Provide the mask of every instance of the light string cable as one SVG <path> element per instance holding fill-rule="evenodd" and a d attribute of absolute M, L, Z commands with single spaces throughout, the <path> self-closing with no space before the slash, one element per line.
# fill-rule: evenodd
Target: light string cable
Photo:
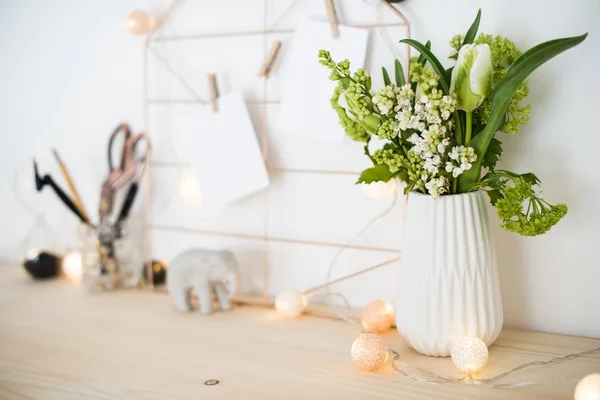
<path fill-rule="evenodd" d="M 374 224 L 380 219 L 389 214 L 393 209 L 397 203 L 398 197 L 397 191 L 395 189 L 393 201 L 390 206 L 381 213 L 372 219 L 351 239 L 343 246 L 339 248 L 328 267 L 327 271 L 325 289 L 326 287 L 325 300 L 327 305 L 331 306 L 329 301 L 332 297 L 336 297 L 341 300 L 348 313 L 343 315 L 338 310 L 334 310 L 335 315 L 339 318 L 347 322 L 360 326 L 360 318 L 356 317 L 352 308 L 347 298 L 340 293 L 331 292 L 330 287 L 331 275 L 336 264 L 341 254 L 359 238 Z M 381 27 L 378 30 L 388 48 L 395 58 L 401 58 L 398 48 L 394 45 L 393 41 L 385 28 Z M 376 11 L 376 18 L 377 24 L 382 24 L 382 2 L 379 0 L 363 0 L 363 3 L 375 7 Z"/>
<path fill-rule="evenodd" d="M 389 349 L 393 368 L 402 375 L 410 379 L 415 381 L 433 384 L 449 384 L 453 383 L 475 385 L 481 385 L 493 388 L 512 388 L 548 384 L 555 384 L 561 382 L 576 382 L 580 379 L 570 379 L 566 378 L 557 380 L 547 381 L 523 381 L 501 384 L 494 383 L 513 373 L 526 368 L 534 366 L 540 366 L 553 365 L 562 362 L 575 359 L 600 352 L 600 348 L 596 348 L 576 353 L 574 353 L 544 361 L 535 361 L 519 365 L 511 369 L 490 378 L 474 379 L 471 373 L 459 378 L 447 378 L 427 369 L 417 367 L 401 362 L 399 353 L 395 350 Z M 412 369 L 427 377 L 412 375 L 405 371 L 408 369 Z"/>
<path fill-rule="evenodd" d="M 392 361 L 392 367 L 403 376 L 414 381 L 431 384 L 457 384 L 480 385 L 496 388 L 512 388 L 548 384 L 555 384 L 561 382 L 575 382 L 579 379 L 564 379 L 548 381 L 521 381 L 510 383 L 495 383 L 516 372 L 530 367 L 552 365 L 571 360 L 600 353 L 600 348 L 586 350 L 578 353 L 574 353 L 544 361 L 535 361 L 519 365 L 509 370 L 489 378 L 475 379 L 471 373 L 458 378 L 451 378 L 440 375 L 430 370 L 405 363 L 400 360 L 400 354 L 396 350 L 388 349 L 389 354 Z M 398 197 L 397 191 L 395 191 L 393 200 L 389 207 L 373 218 L 351 239 L 343 246 L 339 248 L 328 267 L 326 282 L 324 286 L 326 293 L 324 294 L 326 303 L 338 318 L 358 327 L 363 333 L 365 330 L 346 296 L 341 293 L 331 292 L 331 275 L 342 253 L 379 220 L 390 213 L 397 203 Z M 338 298 L 343 304 L 344 313 L 341 312 L 340 307 L 335 307 L 328 301 L 333 297 Z M 412 369 L 418 374 L 409 373 Z"/>
<path fill-rule="evenodd" d="M 331 307 L 338 318 L 354 325 L 360 326 L 360 319 L 355 314 L 347 298 L 342 293 L 335 293 L 330 291 L 331 283 L 331 277 L 333 270 L 336 265 L 341 254 L 366 232 L 371 227 L 378 221 L 390 213 L 396 206 L 398 198 L 397 190 L 394 190 L 394 197 L 392 203 L 382 212 L 373 218 L 352 238 L 348 242 L 338 249 L 328 267 L 326 277 L 326 284 L 324 285 L 326 292 L 324 295 L 326 304 Z M 341 300 L 347 313 L 341 313 L 337 306 L 334 310 L 329 301 L 332 297 L 336 297 Z"/>

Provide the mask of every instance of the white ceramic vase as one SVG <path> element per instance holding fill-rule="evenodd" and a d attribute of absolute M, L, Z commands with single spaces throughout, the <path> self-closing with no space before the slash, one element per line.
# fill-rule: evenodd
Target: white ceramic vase
<path fill-rule="evenodd" d="M 489 346 L 496 340 L 502 328 L 503 318 L 497 263 L 486 210 L 487 194 L 480 192 L 443 196 L 437 199 L 418 193 L 410 193 L 408 199 L 396 309 L 396 321 L 398 331 L 411 347 L 422 354 L 433 356 L 449 356 L 452 343 L 464 336 L 473 336 L 481 339 Z"/>

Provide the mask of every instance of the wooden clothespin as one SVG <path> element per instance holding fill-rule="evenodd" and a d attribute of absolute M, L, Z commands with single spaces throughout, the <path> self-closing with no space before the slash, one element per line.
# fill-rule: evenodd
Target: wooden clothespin
<path fill-rule="evenodd" d="M 332 34 L 334 38 L 338 38 L 339 36 L 338 22 L 335 9 L 334 0 L 325 0 L 328 17 L 331 28 Z"/>
<path fill-rule="evenodd" d="M 272 68 L 280 50 L 282 45 L 282 41 L 277 41 L 273 43 L 273 44 L 269 52 L 266 56 L 264 62 L 259 71 L 258 74 L 259 77 L 263 77 L 266 79 L 268 79 L 272 71 Z"/>
<path fill-rule="evenodd" d="M 210 101 L 212 105 L 213 112 L 218 112 L 218 104 L 217 100 L 219 95 L 218 91 L 216 74 L 209 74 L 208 77 L 209 91 Z"/>

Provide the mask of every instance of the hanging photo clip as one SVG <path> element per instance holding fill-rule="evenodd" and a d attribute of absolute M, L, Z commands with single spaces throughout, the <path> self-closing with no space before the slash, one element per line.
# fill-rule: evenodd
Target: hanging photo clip
<path fill-rule="evenodd" d="M 218 90 L 216 74 L 209 74 L 208 76 L 209 92 L 209 97 L 213 112 L 218 112 L 218 98 L 219 94 Z"/>

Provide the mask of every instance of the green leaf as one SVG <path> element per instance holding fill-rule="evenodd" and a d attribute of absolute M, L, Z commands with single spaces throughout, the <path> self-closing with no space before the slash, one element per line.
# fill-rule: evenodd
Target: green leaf
<path fill-rule="evenodd" d="M 427 60 L 423 54 L 421 53 L 418 59 L 418 61 L 421 65 L 425 66 Z M 431 41 L 429 40 L 425 43 L 425 47 L 430 50 L 431 48 Z"/>
<path fill-rule="evenodd" d="M 450 84 L 450 80 L 444 68 L 437 58 L 433 54 L 428 48 L 419 42 L 415 40 L 411 39 L 403 39 L 399 42 L 409 44 L 414 48 L 421 53 L 421 54 L 429 63 L 440 78 L 440 84 L 445 94 L 449 93 Z"/>
<path fill-rule="evenodd" d="M 384 84 L 386 86 L 391 84 L 391 79 L 390 81 L 389 75 L 385 67 L 382 67 L 382 72 Z"/>
<path fill-rule="evenodd" d="M 490 190 L 486 191 L 490 199 L 491 204 L 495 206 L 496 202 L 500 199 L 503 198 L 502 192 L 500 190 L 494 189 L 496 190 Z"/>
<path fill-rule="evenodd" d="M 579 44 L 587 37 L 587 33 L 580 36 L 553 40 L 537 45 L 520 56 L 507 71 L 506 75 L 497 85 L 492 95 L 491 113 L 486 126 L 471 142 L 470 146 L 474 148 L 478 158 L 472 168 L 462 174 L 459 179 L 459 193 L 470 192 L 479 179 L 481 171 L 481 165 L 485 154 L 495 133 L 502 125 L 506 111 L 513 95 L 522 81 L 538 67 L 559 54 Z"/>
<path fill-rule="evenodd" d="M 413 182 L 408 182 L 407 185 L 404 190 L 404 194 L 406 195 L 410 193 L 414 188 L 415 187 L 415 183 Z"/>
<path fill-rule="evenodd" d="M 404 169 L 397 173 L 397 178 L 405 183 L 409 184 L 409 178 L 408 171 Z"/>
<path fill-rule="evenodd" d="M 532 185 L 539 185 L 541 182 L 535 174 L 531 173 L 524 173 L 526 174 L 521 174 L 520 177 L 524 179 L 524 180 Z"/>
<path fill-rule="evenodd" d="M 351 79 L 349 78 L 343 78 L 340 80 L 342 85 L 343 90 L 346 90 L 349 86 L 350 82 L 351 84 Z"/>
<path fill-rule="evenodd" d="M 512 178 L 521 178 L 532 185 L 538 185 L 541 183 L 540 181 L 534 173 L 530 173 L 518 174 L 514 172 L 505 170 L 499 170 L 498 173 L 507 175 Z"/>
<path fill-rule="evenodd" d="M 406 82 L 404 72 L 401 63 L 397 58 L 395 61 L 395 76 L 396 84 L 399 88 L 400 87 L 406 84 Z"/>
<path fill-rule="evenodd" d="M 391 143 L 386 143 L 385 145 L 384 143 L 383 150 L 393 150 L 397 148 L 398 147 Z"/>
<path fill-rule="evenodd" d="M 382 181 L 387 182 L 394 177 L 395 174 L 390 171 L 388 166 L 384 164 L 380 164 L 371 168 L 364 170 L 361 174 L 356 184 L 364 183 L 369 184 L 375 182 Z"/>
<path fill-rule="evenodd" d="M 462 44 L 463 46 L 466 44 L 471 44 L 474 42 L 479 27 L 481 16 L 481 9 L 479 9 L 475 19 L 466 34 Z"/>
<path fill-rule="evenodd" d="M 415 133 L 419 133 L 419 131 L 411 128 L 412 129 L 402 130 L 400 131 L 400 135 L 399 135 L 403 142 L 404 142 L 409 145 L 408 139 Z"/>
<path fill-rule="evenodd" d="M 496 164 L 500 159 L 503 149 L 500 141 L 494 137 L 491 141 L 482 161 L 482 167 L 492 170 L 494 169 Z"/>

